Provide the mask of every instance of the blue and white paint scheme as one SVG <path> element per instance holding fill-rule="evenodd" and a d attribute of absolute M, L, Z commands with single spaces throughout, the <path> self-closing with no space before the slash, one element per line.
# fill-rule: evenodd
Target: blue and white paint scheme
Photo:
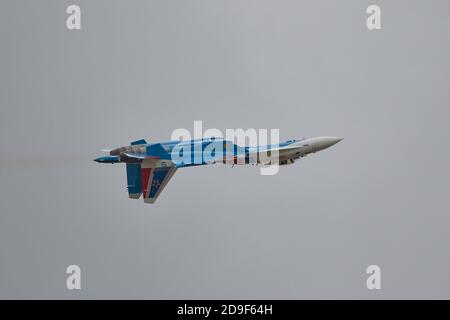
<path fill-rule="evenodd" d="M 216 164 L 243 165 L 256 165 L 260 164 L 265 165 L 275 164 L 282 165 L 292 164 L 297 159 L 327 148 L 342 140 L 338 137 L 315 137 L 298 140 L 292 139 L 281 143 L 254 147 L 242 147 L 222 138 L 208 138 L 185 141 L 173 141 L 154 143 L 148 143 L 143 139 L 132 142 L 130 145 L 110 150 L 108 156 L 98 157 L 94 161 L 101 163 L 126 163 L 128 193 L 130 198 L 137 199 L 142 195 L 145 203 L 154 203 L 177 169 L 186 167 Z"/>

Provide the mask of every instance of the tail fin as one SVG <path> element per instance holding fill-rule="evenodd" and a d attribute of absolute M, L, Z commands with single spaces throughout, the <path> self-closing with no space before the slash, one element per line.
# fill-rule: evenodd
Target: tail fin
<path fill-rule="evenodd" d="M 127 187 L 129 195 L 130 198 L 135 199 L 139 199 L 142 193 L 142 189 L 141 168 L 141 164 L 139 163 L 128 163 L 126 164 L 127 176 Z"/>
<path fill-rule="evenodd" d="M 178 169 L 175 167 L 163 167 L 155 166 L 156 164 L 154 160 L 147 159 L 142 162 L 141 170 L 142 184 L 143 197 L 145 203 L 154 203 L 169 181 L 176 171 Z M 159 160 L 156 161 L 159 162 Z"/>

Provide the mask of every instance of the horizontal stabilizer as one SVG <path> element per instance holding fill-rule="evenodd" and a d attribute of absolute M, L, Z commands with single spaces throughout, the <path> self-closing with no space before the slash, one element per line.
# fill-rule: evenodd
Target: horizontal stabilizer
<path fill-rule="evenodd" d="M 157 143 L 159 144 L 154 144 L 147 147 L 147 155 L 151 157 L 156 157 L 164 159 L 166 159 L 168 155 L 167 151 L 163 148 L 161 144 Z"/>
<path fill-rule="evenodd" d="M 140 154 L 124 153 L 125 156 L 129 158 L 138 159 L 145 159 L 145 155 L 141 154 Z"/>
<path fill-rule="evenodd" d="M 131 142 L 131 145 L 140 145 L 147 144 L 146 140 L 142 139 L 139 140 Z"/>

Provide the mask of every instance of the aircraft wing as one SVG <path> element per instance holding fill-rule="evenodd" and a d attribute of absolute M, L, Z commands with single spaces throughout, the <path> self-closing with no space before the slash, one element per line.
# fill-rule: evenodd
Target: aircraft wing
<path fill-rule="evenodd" d="M 146 203 L 154 203 L 165 187 L 171 178 L 175 173 L 177 168 L 172 166 L 168 167 L 155 167 L 153 163 L 144 161 L 142 164 L 141 169 L 142 189 L 144 201 Z"/>

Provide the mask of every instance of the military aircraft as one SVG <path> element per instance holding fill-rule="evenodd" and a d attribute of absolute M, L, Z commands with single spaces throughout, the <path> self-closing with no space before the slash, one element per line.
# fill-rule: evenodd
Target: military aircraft
<path fill-rule="evenodd" d="M 285 165 L 292 164 L 297 159 L 327 148 L 342 140 L 338 137 L 320 137 L 306 138 L 299 140 L 292 139 L 281 143 L 255 147 L 242 147 L 222 138 L 213 137 L 194 140 L 180 141 L 172 141 L 156 143 L 148 143 L 143 139 L 133 142 L 128 146 L 107 150 L 110 155 L 97 158 L 93 160 L 100 163 L 126 163 L 128 197 L 138 200 L 142 194 L 145 203 L 154 203 L 178 168 L 219 163 L 234 165 L 257 164 L 268 165 L 272 164 Z"/>

